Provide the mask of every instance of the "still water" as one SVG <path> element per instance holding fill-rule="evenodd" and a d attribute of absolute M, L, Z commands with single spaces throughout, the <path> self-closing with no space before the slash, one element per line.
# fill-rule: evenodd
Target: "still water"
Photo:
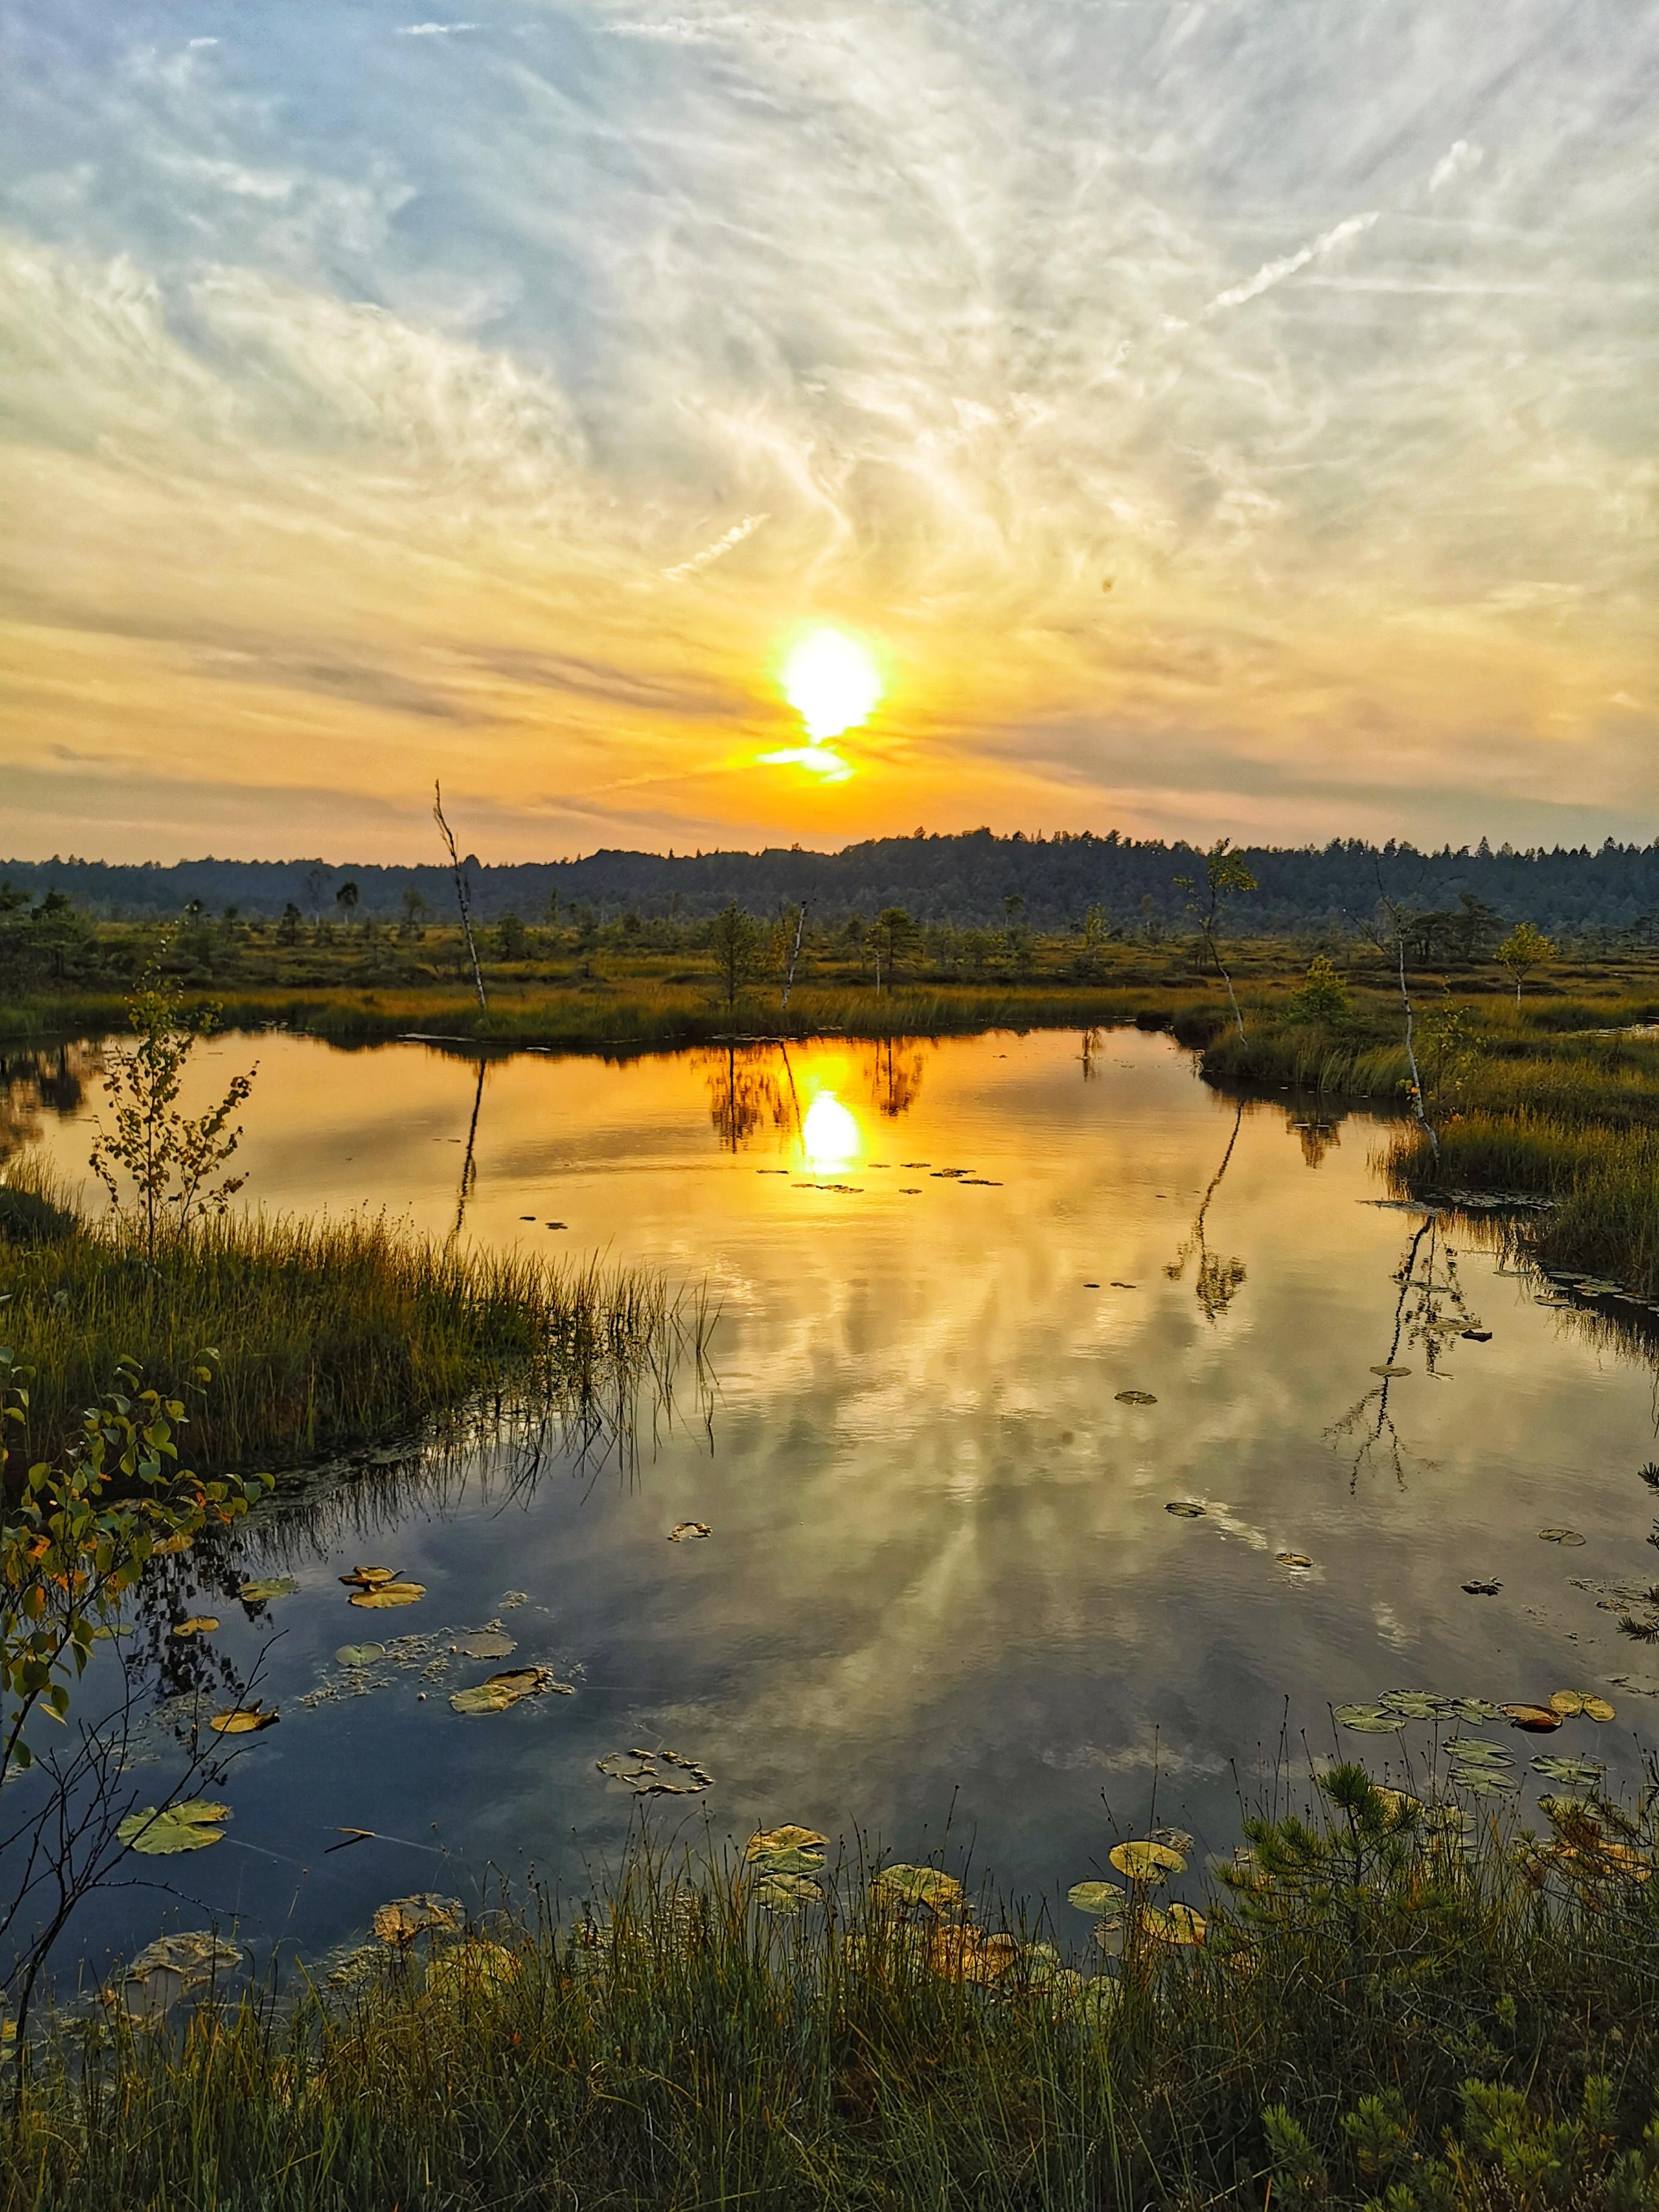
<path fill-rule="evenodd" d="M 1659 1656 L 1620 1635 L 1611 1592 L 1656 1578 L 1642 1465 L 1656 1457 L 1653 1361 L 1640 1342 L 1553 1305 L 1466 1224 L 1389 1206 L 1373 1164 L 1386 1124 L 1216 1095 L 1169 1038 L 1120 1030 L 876 1045 L 842 1041 L 606 1060 L 525 1054 L 485 1064 L 415 1042 L 353 1054 L 292 1036 L 221 1040 L 206 1075 L 260 1061 L 243 1154 L 249 1199 L 275 1208 L 390 1208 L 426 1231 L 652 1267 L 717 1305 L 709 1399 L 690 1379 L 630 1468 L 559 1460 L 522 1486 L 505 1450 L 426 1479 L 366 1470 L 290 1493 L 240 1541 L 239 1572 L 293 1574 L 299 1591 L 258 1608 L 202 1593 L 223 1625 L 190 1663 L 209 1677 L 255 1664 L 282 1724 L 246 1741 L 218 1794 L 234 1810 L 222 1845 L 155 1865 L 176 1892 L 99 1901 L 82 1924 L 88 1949 L 234 1916 L 245 1940 L 319 1951 L 359 1936 L 377 1904 L 416 1889 L 476 1896 L 488 1869 L 580 1884 L 642 1820 L 659 1838 L 716 1839 L 787 1820 L 872 1835 L 907 1859 L 950 1844 L 1012 1892 L 1051 1894 L 1101 1869 L 1118 1821 L 1170 1820 L 1224 1850 L 1261 1765 L 1346 1750 L 1397 1773 L 1432 1737 L 1339 1735 L 1329 1706 L 1407 1687 L 1510 1700 L 1593 1689 L 1618 1711 L 1539 1740 L 1491 1727 L 1525 1777 L 1537 1752 L 1597 1759 L 1628 1783 L 1659 1715 Z M 573 1688 L 490 1716 L 457 1716 L 448 1697 L 507 1663 L 450 1653 L 458 1636 L 493 1624 Z M 635 1747 L 674 1749 L 715 1778 L 705 1794 L 638 1800 L 596 1762 Z M 66 1085 L 40 1108 L 30 1140 L 78 1175 L 97 1098 Z M 422 1604 L 390 1613 L 352 1609 L 338 1577 L 363 1561 L 424 1583 Z M 336 1647 L 404 1635 L 434 1640 L 367 1671 L 340 1668 Z M 708 1523 L 708 1539 L 667 1540 L 679 1522 Z"/>

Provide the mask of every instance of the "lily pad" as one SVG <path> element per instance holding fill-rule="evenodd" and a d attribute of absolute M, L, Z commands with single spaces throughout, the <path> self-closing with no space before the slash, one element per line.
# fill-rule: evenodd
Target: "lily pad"
<path fill-rule="evenodd" d="M 1189 1832 L 1173 1826 L 1162 1826 L 1149 1831 L 1147 1841 L 1164 1845 L 1184 1856 L 1191 1853 L 1194 1844 L 1194 1838 Z"/>
<path fill-rule="evenodd" d="M 1206 1935 L 1206 1921 L 1194 1909 L 1179 1902 L 1163 1908 L 1143 1906 L 1138 1917 L 1140 1929 L 1155 1941 L 1181 1946 L 1202 1945 Z"/>
<path fill-rule="evenodd" d="M 518 1976 L 520 1962 L 501 1944 L 483 1939 L 472 1939 L 445 1946 L 428 1963 L 426 1977 L 427 1988 L 449 1994 L 495 1990 Z"/>
<path fill-rule="evenodd" d="M 349 1601 L 352 1606 L 368 1609 L 392 1609 L 416 1603 L 427 1595 L 425 1586 L 416 1583 L 387 1582 L 361 1589 L 354 1592 Z"/>
<path fill-rule="evenodd" d="M 1176 1500 L 1167 1503 L 1164 1510 L 1176 1517 L 1189 1518 L 1204 1517 L 1207 1509 L 1200 1504 L 1188 1500 Z"/>
<path fill-rule="evenodd" d="M 1498 1594 L 1503 1587 L 1501 1581 L 1493 1578 L 1466 1581 L 1462 1587 L 1467 1594 L 1491 1595 Z"/>
<path fill-rule="evenodd" d="M 280 1717 L 277 1711 L 263 1710 L 261 1701 L 255 1701 L 247 1706 L 231 1709 L 210 1717 L 209 1726 L 216 1733 L 229 1735 L 255 1733 L 277 1723 Z"/>
<path fill-rule="evenodd" d="M 1170 1874 L 1184 1872 L 1187 1862 L 1183 1854 L 1163 1844 L 1146 1839 L 1131 1839 L 1112 1848 L 1108 1858 L 1115 1869 L 1136 1882 L 1161 1882 Z"/>
<path fill-rule="evenodd" d="M 934 1972 L 949 1978 L 989 1986 L 1000 1980 L 1018 1961 L 1020 1946 L 1012 1936 L 1004 1933 L 984 1933 L 969 1924 L 956 1924 L 936 1929 L 929 1946 L 929 1962 Z"/>
<path fill-rule="evenodd" d="M 707 1539 L 712 1534 L 710 1525 L 698 1522 L 681 1522 L 669 1532 L 668 1541 L 678 1542 L 690 1539 Z"/>
<path fill-rule="evenodd" d="M 755 1899 L 763 1909 L 776 1913 L 793 1913 L 822 1899 L 821 1884 L 804 1873 L 784 1869 L 766 1872 L 756 1884 L 752 1893 Z"/>
<path fill-rule="evenodd" d="M 365 1643 L 340 1646 L 334 1654 L 337 1663 L 349 1668 L 367 1668 L 385 1656 L 386 1646 L 377 1643 Z"/>
<path fill-rule="evenodd" d="M 1409 1367 L 1395 1364 L 1373 1364 L 1370 1370 L 1374 1374 L 1387 1378 L 1407 1376 L 1413 1372 Z"/>
<path fill-rule="evenodd" d="M 538 1666 L 498 1672 L 482 1684 L 451 1695 L 449 1701 L 453 1711 L 465 1715 L 502 1711 L 526 1698 L 548 1690 L 565 1687 L 556 1683 L 550 1669 Z"/>
<path fill-rule="evenodd" d="M 407 1948 L 420 1934 L 435 1929 L 453 1930 L 460 1927 L 462 1914 L 461 1901 L 424 1892 L 390 1902 L 375 1911 L 372 1923 L 374 1935 L 384 1942 L 397 1948 Z"/>
<path fill-rule="evenodd" d="M 167 1856 L 205 1848 L 223 1839 L 222 1822 L 229 1818 L 229 1807 L 204 1800 L 189 1800 L 158 1812 L 155 1807 L 143 1808 L 124 1818 L 117 1826 L 118 1838 L 133 1850 L 144 1856 Z"/>
<path fill-rule="evenodd" d="M 1136 1406 L 1151 1406 L 1158 1402 L 1155 1395 L 1140 1389 L 1125 1389 L 1115 1394 L 1116 1402 Z"/>
<path fill-rule="evenodd" d="M 477 1660 L 497 1659 L 509 1656 L 517 1648 L 516 1640 L 501 1631 L 489 1629 L 462 1635 L 450 1648 L 459 1656 Z"/>
<path fill-rule="evenodd" d="M 170 1632 L 174 1638 L 188 1639 L 198 1634 L 209 1633 L 217 1630 L 221 1624 L 216 1616 L 191 1616 L 173 1624 Z"/>
<path fill-rule="evenodd" d="M 1369 1705 L 1348 1705 L 1334 1708 L 1334 1716 L 1340 1725 L 1356 1732 L 1381 1734 L 1395 1732 L 1404 1724 L 1401 1717 L 1388 1710 L 1381 1703 Z"/>
<path fill-rule="evenodd" d="M 358 1565 L 349 1573 L 339 1577 L 340 1583 L 365 1589 L 393 1583 L 398 1579 L 398 1571 L 381 1566 Z"/>
<path fill-rule="evenodd" d="M 1500 1770 L 1481 1765 L 1456 1765 L 1449 1770 L 1449 1778 L 1454 1786 L 1466 1794 L 1480 1797 L 1493 1797 L 1502 1795 L 1515 1785 L 1515 1779 Z"/>
<path fill-rule="evenodd" d="M 767 1851 L 755 1852 L 751 1848 L 745 1855 L 746 1862 L 757 1865 L 763 1872 L 805 1875 L 822 1872 L 825 1863 L 823 1852 L 792 1846 L 781 1846 Z"/>
<path fill-rule="evenodd" d="M 129 1962 L 125 1978 L 141 1982 L 157 1971 L 177 1976 L 188 1984 L 208 1979 L 222 1970 L 232 1972 L 240 1966 L 243 1955 L 238 1948 L 223 1941 L 210 1931 L 182 1931 L 159 1937 L 142 1950 Z"/>
<path fill-rule="evenodd" d="M 1437 1701 L 1442 1717 L 1455 1719 L 1466 1724 L 1479 1725 L 1498 1717 L 1498 1708 L 1491 1701 L 1476 1698 L 1447 1697 Z"/>
<path fill-rule="evenodd" d="M 1611 1702 L 1597 1695 L 1586 1695 L 1583 1706 L 1583 1716 L 1595 1723 L 1604 1723 L 1612 1721 L 1615 1717 L 1615 1710 Z"/>
<path fill-rule="evenodd" d="M 1074 1908 L 1100 1920 L 1108 1922 L 1121 1917 L 1127 1903 L 1127 1894 L 1120 1885 L 1103 1881 L 1085 1881 L 1074 1885 L 1067 1892 L 1067 1901 Z"/>
<path fill-rule="evenodd" d="M 1534 1758 L 1531 1763 L 1534 1771 L 1547 1778 L 1572 1788 L 1593 1788 L 1600 1783 L 1606 1771 L 1603 1765 L 1595 1761 L 1548 1755 Z"/>
<path fill-rule="evenodd" d="M 299 1585 L 296 1579 L 290 1575 L 244 1582 L 238 1589 L 238 1596 L 248 1602 L 266 1601 L 298 1593 Z"/>
<path fill-rule="evenodd" d="M 936 1869 L 899 1863 L 881 1869 L 871 1885 L 872 1895 L 881 1904 L 908 1906 L 921 1905 L 937 1913 L 960 1905 L 963 1893 L 958 1881 Z"/>
<path fill-rule="evenodd" d="M 1306 1571 L 1313 1568 L 1315 1563 L 1309 1555 L 1296 1551 L 1281 1551 L 1275 1555 L 1277 1564 L 1291 1570 Z"/>
<path fill-rule="evenodd" d="M 1447 1747 L 1448 1757 L 1458 1763 L 1502 1769 L 1510 1767 L 1514 1763 L 1510 1755 L 1498 1746 L 1482 1740 L 1459 1737 L 1452 1740 Z"/>
<path fill-rule="evenodd" d="M 1378 1701 L 1382 1707 L 1407 1719 L 1429 1720 L 1437 1717 L 1440 1702 L 1432 1693 L 1413 1691 L 1393 1691 L 1383 1695 Z"/>
<path fill-rule="evenodd" d="M 1567 1528 L 1545 1528 L 1537 1531 L 1540 1540 L 1552 1542 L 1569 1547 L 1579 1547 L 1585 1544 L 1586 1539 L 1581 1532 Z"/>
<path fill-rule="evenodd" d="M 1504 1705 L 1499 1710 L 1513 1726 L 1528 1732 L 1543 1733 L 1558 1729 L 1562 1724 L 1561 1715 L 1547 1706 L 1522 1702 Z"/>
<path fill-rule="evenodd" d="M 821 1832 L 793 1824 L 787 1824 L 775 1830 L 757 1832 L 749 1840 L 745 1849 L 745 1859 L 753 1860 L 779 1850 L 821 1846 L 827 1843 L 827 1838 Z"/>

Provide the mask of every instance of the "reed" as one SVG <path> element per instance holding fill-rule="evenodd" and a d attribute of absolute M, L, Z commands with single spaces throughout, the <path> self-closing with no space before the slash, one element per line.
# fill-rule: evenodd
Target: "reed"
<path fill-rule="evenodd" d="M 191 1418 L 188 1457 L 204 1474 L 227 1468 L 282 1469 L 373 1440 L 410 1437 L 489 1394 L 565 1408 L 621 1401 L 647 1376 L 661 1378 L 683 1348 L 700 1346 L 708 1318 L 695 1298 L 676 1298 L 657 1279 L 635 1272 L 464 1248 L 416 1236 L 384 1215 L 313 1219 L 258 1213 L 207 1219 L 167 1240 L 152 1263 L 137 1236 L 117 1223 L 90 1224 L 68 1215 L 65 1232 L 20 1243 L 0 1235 L 0 1335 L 34 1372 L 24 1450 L 42 1456 L 63 1437 L 78 1409 L 107 1387 L 118 1358 L 137 1358 L 152 1383 L 178 1392 L 204 1348 L 217 1352 L 216 1381 Z"/>
<path fill-rule="evenodd" d="M 32 2055 L 0 2172 L 0 2212 L 341 2212 L 739 2206 L 762 2212 L 1087 2212 L 1318 2201 L 1334 2206 L 1639 2212 L 1659 2191 L 1659 1933 L 1649 1825 L 1567 1804 L 1541 1841 L 1486 1822 L 1469 1843 L 1346 1766 L 1325 1775 L 1321 1810 L 1248 1823 L 1249 1857 L 1211 1888 L 1203 1947 L 1177 1949 L 1132 1925 L 1115 1972 L 1063 1969 L 1044 1935 L 982 1896 L 969 1925 L 1008 1930 L 997 1972 L 971 1934 L 874 1901 L 857 1853 L 801 1917 L 780 1922 L 758 1911 L 732 1863 L 698 1869 L 637 1851 L 584 1914 L 492 1915 L 465 1940 L 386 1960 L 341 1994 L 325 1986 L 224 1999 L 173 2032 L 131 2027 L 118 2007 L 58 2021 Z"/>

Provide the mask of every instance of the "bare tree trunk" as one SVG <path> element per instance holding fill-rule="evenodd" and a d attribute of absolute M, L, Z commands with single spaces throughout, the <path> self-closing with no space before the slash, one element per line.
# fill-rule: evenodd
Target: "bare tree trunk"
<path fill-rule="evenodd" d="M 781 998 L 781 1012 L 787 1010 L 803 941 L 805 923 L 808 908 L 804 901 L 798 908 L 797 923 Z"/>
<path fill-rule="evenodd" d="M 1405 1017 L 1405 1045 L 1411 1074 L 1413 1099 L 1416 1115 L 1429 1141 L 1437 1166 L 1439 1162 L 1440 1150 L 1437 1133 L 1428 1116 L 1419 1065 L 1414 1048 L 1414 1014 L 1407 985 L 1404 929 L 1396 928 L 1399 988 Z"/>
<path fill-rule="evenodd" d="M 434 780 L 434 817 L 441 830 L 450 857 L 459 915 L 480 1010 L 487 1012 L 487 1000 L 470 921 L 470 907 L 465 876 L 454 839 L 442 810 L 441 784 Z"/>

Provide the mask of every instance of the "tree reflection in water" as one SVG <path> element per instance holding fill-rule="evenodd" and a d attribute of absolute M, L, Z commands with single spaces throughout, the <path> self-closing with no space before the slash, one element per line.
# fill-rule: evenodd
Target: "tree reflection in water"
<path fill-rule="evenodd" d="M 1390 1339 L 1379 1370 L 1399 1367 L 1402 1352 L 1418 1352 L 1430 1378 L 1446 1379 L 1443 1365 L 1449 1340 L 1481 1326 L 1469 1305 L 1458 1273 L 1458 1254 L 1444 1231 L 1444 1217 L 1431 1211 L 1409 1239 L 1394 1277 L 1398 1288 Z M 1376 1386 L 1366 1391 L 1324 1434 L 1334 1446 L 1354 1447 L 1350 1468 L 1350 1489 L 1355 1489 L 1360 1473 L 1376 1459 L 1391 1472 L 1398 1486 L 1404 1489 L 1408 1467 L 1426 1470 L 1435 1463 L 1413 1452 L 1401 1437 L 1389 1402 L 1395 1376 L 1381 1371 Z"/>
<path fill-rule="evenodd" d="M 42 1133 L 43 1112 L 71 1118 L 82 1106 L 87 1085 L 101 1072 L 101 1055 L 94 1045 L 68 1043 L 50 1048 L 0 1052 L 0 1163 L 38 1139 Z"/>
<path fill-rule="evenodd" d="M 1241 1099 L 1237 1105 L 1234 1126 L 1220 1162 L 1202 1197 L 1187 1237 L 1164 1272 L 1171 1281 L 1181 1281 L 1189 1263 L 1195 1256 L 1194 1292 L 1200 1310 L 1212 1324 L 1223 1316 L 1248 1277 L 1244 1263 L 1236 1257 L 1224 1257 L 1210 1250 L 1206 1235 L 1206 1218 L 1209 1208 L 1227 1172 L 1242 1126 L 1245 1103 Z"/>
<path fill-rule="evenodd" d="M 921 1088 L 923 1065 L 921 1050 L 902 1039 L 896 1043 L 889 1038 L 871 1046 L 866 1073 L 870 1097 L 883 1116 L 897 1120 L 914 1105 Z"/>

